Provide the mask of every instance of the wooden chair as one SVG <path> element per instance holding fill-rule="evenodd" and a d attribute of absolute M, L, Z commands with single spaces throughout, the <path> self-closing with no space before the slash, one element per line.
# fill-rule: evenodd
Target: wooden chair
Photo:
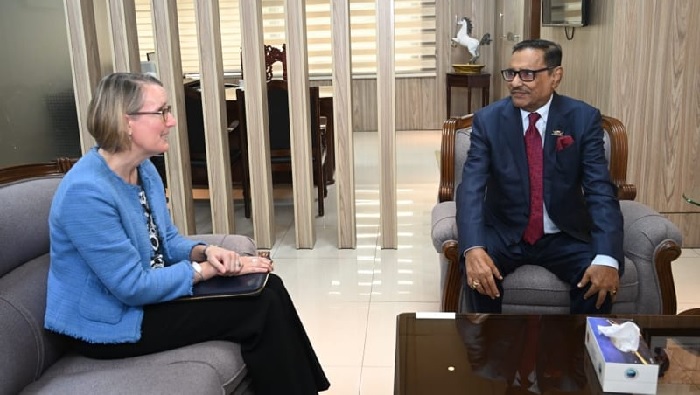
<path fill-rule="evenodd" d="M 266 81 L 270 82 L 273 78 L 273 70 L 275 63 L 280 62 L 282 65 L 282 79 L 287 80 L 286 50 L 286 44 L 282 44 L 281 49 L 275 46 L 269 45 L 264 45 L 265 69 Z M 241 69 L 241 79 L 244 79 L 243 75 L 243 71 Z M 242 53 L 241 55 L 241 64 L 242 62 Z"/>
<path fill-rule="evenodd" d="M 271 45 L 264 45 L 265 62 L 266 72 L 266 79 L 269 83 L 273 78 L 273 66 L 279 61 L 282 65 L 282 79 L 286 81 L 287 77 L 286 48 L 286 44 L 282 44 L 281 49 Z M 328 136 L 327 130 L 328 128 L 328 120 L 326 116 L 320 115 L 320 129 Z"/>
<path fill-rule="evenodd" d="M 286 44 L 282 44 L 281 48 L 270 45 L 264 45 L 265 66 L 266 74 L 266 81 L 273 81 L 273 70 L 276 63 L 280 61 L 282 68 L 282 80 L 287 80 Z M 326 105 L 325 112 L 326 115 L 320 115 L 320 127 L 321 131 L 332 144 L 333 136 L 332 101 L 327 101 L 321 100 L 321 106 Z M 334 148 L 332 145 L 327 148 L 328 163 L 324 180 L 326 184 L 332 184 L 334 181 Z M 242 73 L 241 78 L 243 79 Z"/>
<path fill-rule="evenodd" d="M 283 72 L 282 79 L 287 80 L 286 48 L 286 44 L 282 44 L 282 48 L 280 49 L 274 46 L 270 45 L 264 45 L 265 64 L 266 70 L 266 77 L 267 81 L 273 80 L 273 67 L 276 62 L 281 62 Z"/>
<path fill-rule="evenodd" d="M 185 83 L 184 92 L 188 139 L 193 187 L 208 188 L 208 179 L 206 157 L 206 145 L 204 128 L 203 105 L 200 89 L 200 80 Z M 245 211 L 250 213 L 250 207 L 248 173 L 248 162 L 243 160 L 243 153 L 238 119 L 231 119 L 229 115 L 227 131 L 232 178 L 233 184 L 241 184 Z M 162 155 L 152 158 L 164 182 L 167 186 Z"/>
<path fill-rule="evenodd" d="M 675 287 L 670 265 L 681 253 L 681 235 L 677 227 L 662 215 L 643 205 L 632 201 L 636 195 L 636 186 L 627 183 L 626 176 L 628 151 L 626 129 L 620 121 L 604 115 L 601 123 L 605 133 L 606 156 L 608 160 L 612 183 L 616 185 L 625 224 L 625 272 L 620 281 L 620 289 L 617 300 L 613 307 L 613 313 L 664 314 L 676 314 Z M 462 168 L 467 156 L 472 123 L 472 115 L 446 120 L 443 125 L 441 148 L 440 181 L 438 192 L 438 204 L 433 208 L 431 234 L 434 246 L 439 254 L 442 273 L 442 307 L 444 311 L 469 312 L 468 293 L 459 266 L 461 261 L 458 252 L 455 194 L 458 184 L 462 179 Z M 527 265 L 518 269 L 504 280 L 504 294 L 503 313 L 568 313 L 568 286 L 544 268 Z"/>
<path fill-rule="evenodd" d="M 283 80 L 272 80 L 267 83 L 268 103 L 269 134 L 271 165 L 274 181 L 276 173 L 281 173 L 291 180 L 291 155 L 290 132 L 289 97 L 287 82 Z M 310 105 L 312 153 L 312 160 L 313 176 L 317 186 L 318 216 L 324 216 L 324 199 L 327 194 L 325 179 L 326 153 L 327 143 L 325 139 L 325 134 L 320 127 L 320 104 L 318 87 L 310 87 Z M 244 90 L 238 89 L 236 92 L 239 109 L 242 146 L 247 148 L 247 129 L 245 111 L 245 95 Z M 247 157 L 247 150 L 244 149 L 244 157 Z"/>

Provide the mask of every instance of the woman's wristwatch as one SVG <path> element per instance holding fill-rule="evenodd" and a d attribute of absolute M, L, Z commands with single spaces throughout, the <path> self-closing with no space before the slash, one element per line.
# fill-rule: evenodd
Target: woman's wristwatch
<path fill-rule="evenodd" d="M 202 273 L 202 268 L 200 264 L 197 262 L 193 261 L 192 260 L 191 265 L 198 279 L 198 281 L 204 281 L 204 277 Z"/>

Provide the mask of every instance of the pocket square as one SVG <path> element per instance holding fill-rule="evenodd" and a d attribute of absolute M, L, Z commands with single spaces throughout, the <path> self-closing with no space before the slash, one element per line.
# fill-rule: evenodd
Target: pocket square
<path fill-rule="evenodd" d="M 574 143 L 572 136 L 568 135 L 562 135 L 564 136 L 559 136 L 556 141 L 556 151 L 560 151 L 563 150 L 569 146 Z"/>

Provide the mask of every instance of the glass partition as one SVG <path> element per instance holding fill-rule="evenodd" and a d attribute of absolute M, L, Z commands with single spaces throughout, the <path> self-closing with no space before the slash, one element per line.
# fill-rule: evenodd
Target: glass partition
<path fill-rule="evenodd" d="M 72 84 L 71 67 L 66 28 L 65 13 L 62 0 L 15 0 L 0 2 L 0 51 L 2 58 L 0 65 L 0 167 L 36 162 L 50 161 L 59 156 L 78 157 L 80 153 L 78 122 Z"/>

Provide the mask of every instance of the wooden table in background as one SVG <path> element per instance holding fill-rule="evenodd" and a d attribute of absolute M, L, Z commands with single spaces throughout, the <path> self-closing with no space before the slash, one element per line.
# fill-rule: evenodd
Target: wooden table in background
<path fill-rule="evenodd" d="M 334 184 L 335 159 L 334 146 L 334 129 L 333 106 L 333 100 L 332 96 L 322 96 L 320 99 L 320 115 L 327 117 L 326 134 L 326 140 L 328 145 L 326 148 L 326 169 L 325 180 L 327 184 Z M 235 87 L 227 87 L 225 91 L 226 97 L 226 104 L 228 124 L 239 118 L 238 109 L 236 98 Z"/>
<path fill-rule="evenodd" d="M 472 113 L 472 88 L 481 88 L 482 92 L 482 106 L 486 106 L 489 102 L 490 90 L 490 80 L 491 74 L 485 73 L 474 74 L 456 73 L 446 73 L 446 96 L 447 118 L 450 118 L 451 114 L 451 87 L 466 87 L 468 92 L 467 103 L 467 114 Z"/>

